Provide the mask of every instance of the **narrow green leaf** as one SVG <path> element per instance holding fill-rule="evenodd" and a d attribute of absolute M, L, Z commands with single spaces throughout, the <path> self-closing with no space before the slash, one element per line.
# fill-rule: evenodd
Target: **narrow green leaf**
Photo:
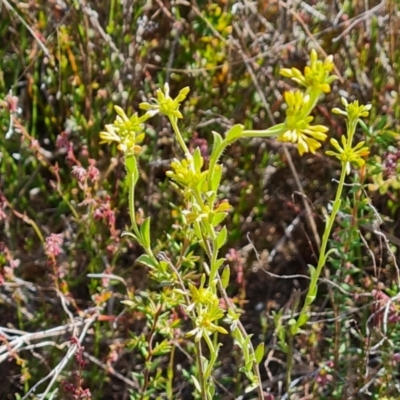
<path fill-rule="evenodd" d="M 130 232 L 126 231 L 125 231 L 121 234 L 121 238 L 122 237 L 128 236 L 131 237 L 137 241 L 139 241 L 139 238 L 134 234 Z"/>
<path fill-rule="evenodd" d="M 191 375 L 192 380 L 196 389 L 200 394 L 201 392 L 201 387 L 199 382 L 195 376 L 193 375 Z"/>
<path fill-rule="evenodd" d="M 212 190 L 216 192 L 218 190 L 222 176 L 222 166 L 218 164 L 216 164 L 212 172 L 211 191 Z"/>
<path fill-rule="evenodd" d="M 137 161 L 135 156 L 134 155 L 130 155 L 125 158 L 125 165 L 128 173 L 132 178 L 133 184 L 136 184 L 139 175 L 137 167 Z"/>
<path fill-rule="evenodd" d="M 214 161 L 214 158 L 217 158 L 216 152 L 218 151 L 219 152 L 220 147 L 223 142 L 223 138 L 222 137 L 218 132 L 212 131 L 212 132 L 214 139 L 214 140 L 210 157 L 210 164 L 215 163 L 219 160 L 215 159 Z"/>
<path fill-rule="evenodd" d="M 218 259 L 215 263 L 214 266 L 216 269 L 220 269 L 218 268 L 227 260 L 224 258 L 220 258 L 222 259 Z"/>
<path fill-rule="evenodd" d="M 211 222 L 213 226 L 214 227 L 218 226 L 226 217 L 229 214 L 226 212 L 219 212 L 214 214 Z"/>
<path fill-rule="evenodd" d="M 257 347 L 257 349 L 255 351 L 255 355 L 257 364 L 260 364 L 264 356 L 265 349 L 265 345 L 264 342 L 261 342 Z"/>
<path fill-rule="evenodd" d="M 198 240 L 201 241 L 203 240 L 203 238 L 202 234 L 201 229 L 198 223 L 195 223 L 193 224 L 194 232 Z"/>
<path fill-rule="evenodd" d="M 245 389 L 245 393 L 248 393 L 256 389 L 258 385 L 257 383 L 252 383 L 254 384 L 248 385 Z"/>
<path fill-rule="evenodd" d="M 234 125 L 226 134 L 226 140 L 230 143 L 231 143 L 239 138 L 240 138 L 241 135 L 244 128 L 243 125 L 237 124 L 238 125 Z"/>
<path fill-rule="evenodd" d="M 224 289 L 226 289 L 229 283 L 230 279 L 230 268 L 227 266 L 225 266 L 223 270 L 221 280 L 222 278 L 222 284 Z"/>
<path fill-rule="evenodd" d="M 140 227 L 140 229 L 144 243 L 143 243 L 145 248 L 149 248 L 151 247 L 150 230 L 150 217 L 149 217 L 147 218 L 146 218 Z"/>
<path fill-rule="evenodd" d="M 299 318 L 297 324 L 298 328 L 299 327 L 303 326 L 307 322 L 309 318 L 310 317 L 305 314 L 302 314 Z"/>
<path fill-rule="evenodd" d="M 207 190 L 207 183 L 208 171 L 203 171 L 200 176 L 200 178 L 196 186 L 199 190 L 203 192 Z"/>
<path fill-rule="evenodd" d="M 376 126 L 376 129 L 379 130 L 383 129 L 386 125 L 387 121 L 387 115 L 383 115 L 385 116 L 382 116 Z"/>
<path fill-rule="evenodd" d="M 159 265 L 158 266 L 158 261 L 151 257 L 146 254 L 143 254 L 137 258 L 136 261 L 137 262 L 142 264 L 152 269 L 157 269 Z"/>
<path fill-rule="evenodd" d="M 221 135 L 217 132 L 216 131 L 212 131 L 212 132 L 214 138 L 213 149 L 211 155 L 213 154 L 214 149 L 218 148 L 223 141 L 223 139 Z"/>
<path fill-rule="evenodd" d="M 245 363 L 245 368 L 247 371 L 251 371 L 253 367 L 253 363 L 252 360 L 250 360 Z"/>
<path fill-rule="evenodd" d="M 208 398 L 213 399 L 214 399 L 215 393 L 215 386 L 213 382 L 211 380 L 211 384 L 209 385 L 208 386 L 208 392 L 210 397 Z"/>
<path fill-rule="evenodd" d="M 227 237 L 227 230 L 225 225 L 218 234 L 217 238 L 216 239 L 216 246 L 218 250 L 226 243 Z"/>
<path fill-rule="evenodd" d="M 193 160 L 196 172 L 200 172 L 204 163 L 204 160 L 201 154 L 199 147 L 197 147 L 194 152 L 193 155 Z"/>

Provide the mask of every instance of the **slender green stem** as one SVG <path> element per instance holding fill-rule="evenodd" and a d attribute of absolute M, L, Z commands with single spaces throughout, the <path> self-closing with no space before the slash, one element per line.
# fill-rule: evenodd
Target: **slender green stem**
<path fill-rule="evenodd" d="M 217 269 L 215 272 L 215 278 L 217 282 L 217 288 L 223 299 L 227 308 L 231 309 L 236 314 L 235 308 L 228 296 L 222 282 L 222 279 Z M 254 361 L 252 366 L 253 372 L 257 379 L 257 391 L 260 400 L 264 398 L 262 385 L 260 373 L 258 366 L 258 364 Z M 216 246 L 211 246 L 208 240 L 204 236 L 203 238 L 207 255 L 210 260 L 217 260 L 217 250 Z M 244 338 L 246 338 L 249 336 L 247 332 L 242 323 L 238 319 L 237 323 L 237 327 Z M 250 339 L 249 344 L 249 348 L 248 350 L 254 360 L 256 360 L 254 348 Z M 209 274 L 211 278 L 211 270 Z"/>
<path fill-rule="evenodd" d="M 323 236 L 317 268 L 311 275 L 311 280 L 306 299 L 296 322 L 292 327 L 291 333 L 296 334 L 307 319 L 306 315 L 308 308 L 316 297 L 317 291 L 318 280 L 321 274 L 322 270 L 326 263 L 329 253 L 327 249 L 329 238 L 338 212 L 340 208 L 342 194 L 345 182 L 345 178 L 348 171 L 350 162 L 348 158 L 344 158 L 344 161 L 341 162 L 341 173 L 338 186 L 336 193 L 331 214 L 327 220 Z M 346 123 L 347 127 L 347 134 L 346 132 L 347 139 L 345 148 L 343 150 L 345 154 L 351 152 L 352 148 L 352 143 L 357 125 L 359 122 L 359 117 L 349 117 Z"/>
<path fill-rule="evenodd" d="M 137 234 L 139 234 L 139 230 L 136 222 L 135 213 L 135 203 L 134 205 L 135 199 L 134 194 L 135 188 L 134 181 L 134 177 L 133 173 L 128 175 L 129 195 L 129 211 L 131 222 L 131 226 L 137 236 L 141 236 Z"/>
<path fill-rule="evenodd" d="M 109 14 L 108 24 L 107 28 L 109 29 L 109 28 L 114 26 L 114 0 L 112 0 L 110 1 Z M 110 33 L 109 31 L 108 33 Z"/>
<path fill-rule="evenodd" d="M 288 338 L 287 354 L 287 358 L 286 365 L 287 363 L 286 376 L 286 382 L 288 397 L 290 400 L 290 387 L 292 380 L 293 360 L 293 336 L 289 331 Z"/>
<path fill-rule="evenodd" d="M 329 239 L 333 225 L 340 207 L 341 201 L 342 192 L 344 187 L 346 172 L 346 163 L 343 162 L 341 172 L 340 178 L 333 205 L 333 208 L 331 214 L 328 218 L 324 232 L 323 236 L 322 241 L 318 263 L 315 273 L 311 280 L 307 295 L 307 298 L 311 294 L 315 295 L 317 287 L 319 277 L 321 274 L 322 270 L 325 265 L 327 256 L 326 251 Z M 306 299 L 299 316 L 297 320 L 297 324 L 295 326 L 295 330 L 298 331 L 303 324 L 304 317 L 307 313 L 310 302 Z"/>
<path fill-rule="evenodd" d="M 177 139 L 186 157 L 190 158 L 192 156 L 191 155 L 186 145 L 180 132 L 179 128 L 177 124 L 177 118 L 173 116 L 171 116 L 169 117 L 171 125 L 175 133 Z"/>
<path fill-rule="evenodd" d="M 167 370 L 167 374 L 166 393 L 166 397 L 172 399 L 173 397 L 173 391 L 174 371 L 174 363 L 175 351 L 176 347 L 175 346 L 171 346 L 171 350 Z"/>
<path fill-rule="evenodd" d="M 211 190 L 211 185 L 213 180 L 213 176 L 215 169 L 217 163 L 224 150 L 235 141 L 239 139 L 245 138 L 266 137 L 270 137 L 279 135 L 282 131 L 284 127 L 284 124 L 278 124 L 274 126 L 265 130 L 246 130 L 242 131 L 241 135 L 233 140 L 223 140 L 216 149 L 213 149 L 212 156 L 209 163 L 208 178 L 208 182 L 209 190 Z"/>
<path fill-rule="evenodd" d="M 202 360 L 202 347 L 200 341 L 195 341 L 197 364 L 198 362 L 199 373 L 198 375 L 200 387 L 200 395 L 203 400 L 207 400 L 206 393 L 207 393 L 206 388 L 206 383 L 204 377 L 204 370 Z M 163 258 L 168 264 L 175 274 L 180 286 L 187 305 L 190 305 L 191 302 L 186 289 L 185 285 L 179 272 L 174 264 L 166 257 L 162 255 Z"/>
<path fill-rule="evenodd" d="M 208 334 L 204 334 L 203 337 L 208 346 L 208 347 L 210 351 L 210 357 L 209 364 L 205 372 L 205 376 L 208 381 L 217 358 L 218 353 L 218 349 L 217 348 L 213 343 Z"/>
<path fill-rule="evenodd" d="M 253 138 L 257 137 L 262 138 L 277 136 L 278 135 L 283 131 L 284 127 L 284 123 L 279 123 L 281 124 L 274 125 L 273 127 L 263 130 L 244 130 L 241 134 L 241 138 Z"/>
<path fill-rule="evenodd" d="M 216 264 L 218 256 L 218 252 L 217 247 L 216 240 L 213 240 L 212 243 L 212 252 L 210 262 L 210 274 L 209 278 L 210 282 L 213 282 L 218 272 L 217 266 Z"/>
<path fill-rule="evenodd" d="M 11 208 L 13 212 L 15 215 L 26 223 L 30 225 L 34 230 L 39 239 L 43 246 L 45 244 L 45 240 L 38 226 L 35 222 L 35 221 L 30 218 L 25 214 L 23 214 Z"/>

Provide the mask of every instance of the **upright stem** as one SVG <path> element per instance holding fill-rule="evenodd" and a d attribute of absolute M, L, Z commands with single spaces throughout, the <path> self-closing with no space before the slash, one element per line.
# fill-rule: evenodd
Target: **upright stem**
<path fill-rule="evenodd" d="M 340 207 L 342 193 L 345 181 L 346 171 L 346 163 L 342 161 L 342 166 L 340 178 L 333 205 L 333 208 L 331 214 L 328 218 L 324 232 L 317 267 L 311 279 L 310 285 L 308 291 L 306 301 L 305 301 L 295 326 L 295 331 L 298 331 L 303 324 L 304 318 L 308 310 L 310 303 L 307 299 L 310 294 L 316 294 L 316 291 L 319 277 L 326 262 L 327 256 L 327 251 L 326 251 L 329 239 L 335 219 Z"/>
<path fill-rule="evenodd" d="M 171 125 L 175 133 L 177 139 L 186 157 L 191 157 L 191 155 L 186 145 L 180 132 L 179 128 L 177 124 L 177 118 L 173 116 L 171 116 L 169 117 Z"/>
<path fill-rule="evenodd" d="M 257 362 L 256 363 L 255 351 L 250 339 L 249 342 L 249 352 L 254 360 L 252 366 L 253 372 L 257 379 L 257 391 L 260 400 L 264 398 L 262 385 L 261 378 Z M 234 306 L 228 296 L 223 285 L 221 277 L 217 269 L 215 272 L 215 278 L 217 281 L 217 286 L 218 290 L 222 297 L 227 307 L 235 313 L 236 312 Z M 211 246 L 208 240 L 204 238 L 205 247 L 207 255 L 210 260 L 217 260 L 217 254 L 213 254 L 218 252 L 216 245 Z M 237 322 L 237 327 L 244 338 L 246 338 L 249 336 L 246 330 L 239 319 Z M 213 265 L 211 265 L 211 270 L 213 270 Z"/>

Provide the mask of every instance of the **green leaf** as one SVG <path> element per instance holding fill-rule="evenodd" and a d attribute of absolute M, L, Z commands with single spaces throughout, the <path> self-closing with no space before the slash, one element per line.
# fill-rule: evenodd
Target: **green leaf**
<path fill-rule="evenodd" d="M 202 366 L 203 364 L 202 368 L 204 372 L 204 377 L 207 378 L 208 378 L 209 374 L 207 374 L 207 370 L 209 365 L 209 361 L 204 356 L 202 359 Z"/>
<path fill-rule="evenodd" d="M 226 212 L 218 212 L 213 215 L 211 223 L 213 226 L 214 227 L 218 226 L 226 217 L 229 214 Z"/>
<path fill-rule="evenodd" d="M 229 283 L 230 279 L 230 270 L 229 266 L 225 266 L 223 270 L 221 279 L 222 281 L 223 288 L 226 289 Z"/>
<path fill-rule="evenodd" d="M 218 164 L 216 164 L 212 172 L 211 189 L 211 190 L 216 192 L 218 189 L 221 181 L 222 175 L 222 166 Z"/>
<path fill-rule="evenodd" d="M 376 125 L 376 130 L 380 130 L 384 128 L 386 126 L 387 120 L 387 115 L 383 115 L 385 116 L 382 116 Z"/>
<path fill-rule="evenodd" d="M 198 392 L 201 393 L 201 387 L 199 382 L 195 376 L 193 375 L 191 375 L 191 380 L 192 378 L 195 387 Z"/>
<path fill-rule="evenodd" d="M 246 362 L 245 363 L 245 369 L 250 372 L 251 371 L 252 371 L 253 366 L 253 362 L 254 361 L 250 360 Z"/>
<path fill-rule="evenodd" d="M 211 384 L 209 385 L 208 386 L 208 393 L 210 397 L 209 397 L 210 399 L 214 399 L 215 391 L 215 386 L 213 382 L 211 380 Z"/>
<path fill-rule="evenodd" d="M 199 191 L 203 192 L 207 190 L 207 185 L 206 181 L 208 176 L 208 171 L 205 171 L 201 173 L 198 183 L 197 183 L 196 187 Z"/>
<path fill-rule="evenodd" d="M 201 154 L 199 147 L 197 147 L 194 152 L 193 154 L 193 158 L 195 169 L 196 172 L 200 172 L 204 163 L 204 160 Z"/>
<path fill-rule="evenodd" d="M 137 161 L 135 156 L 131 155 L 130 155 L 125 158 L 125 165 L 128 173 L 130 177 L 132 177 L 133 184 L 136 184 L 139 175 L 137 167 Z"/>
<path fill-rule="evenodd" d="M 198 240 L 201 241 L 203 240 L 203 238 L 200 226 L 198 223 L 195 223 L 193 224 L 194 232 Z"/>
<path fill-rule="evenodd" d="M 240 138 L 241 135 L 244 128 L 243 125 L 237 124 L 238 125 L 234 125 L 226 134 L 226 141 L 230 143 L 231 143 L 239 138 Z"/>
<path fill-rule="evenodd" d="M 121 235 L 121 237 L 129 236 L 136 240 L 137 241 L 139 241 L 139 238 L 134 234 L 130 232 L 126 231 L 124 231 Z"/>
<path fill-rule="evenodd" d="M 143 246 L 144 247 L 147 249 L 151 247 L 150 230 L 150 217 L 146 218 L 140 227 L 141 235 L 142 233 L 143 243 L 144 241 Z"/>
<path fill-rule="evenodd" d="M 224 258 L 220 258 L 222 259 L 218 259 L 215 263 L 214 266 L 216 269 L 220 269 L 218 268 L 227 260 Z"/>
<path fill-rule="evenodd" d="M 160 343 L 156 343 L 156 344 L 152 352 L 152 355 L 155 356 L 160 356 L 167 353 L 171 352 L 171 346 L 168 342 L 166 338 L 165 340 Z"/>
<path fill-rule="evenodd" d="M 214 131 L 213 130 L 214 142 L 212 148 L 211 154 L 210 156 L 209 165 L 213 165 L 217 163 L 218 159 L 222 152 L 221 149 L 223 149 L 223 140 L 220 134 Z"/>
<path fill-rule="evenodd" d="M 137 262 L 142 264 L 152 269 L 158 269 L 159 265 L 157 260 L 151 257 L 146 254 L 143 254 L 137 258 L 136 261 Z"/>
<path fill-rule="evenodd" d="M 248 385 L 245 389 L 245 393 L 248 393 L 256 389 L 258 385 L 257 383 L 255 383 Z"/>
<path fill-rule="evenodd" d="M 309 316 L 305 314 L 301 314 L 297 322 L 297 327 L 300 327 L 304 325 L 309 320 Z"/>
<path fill-rule="evenodd" d="M 256 350 L 255 351 L 255 355 L 257 364 L 260 364 L 264 356 L 265 349 L 265 345 L 264 342 L 263 342 L 258 345 Z"/>
<path fill-rule="evenodd" d="M 217 132 L 216 131 L 212 131 L 212 132 L 214 139 L 213 148 L 211 154 L 211 158 L 215 150 L 216 149 L 220 146 L 223 141 L 223 139 L 221 135 Z"/>
<path fill-rule="evenodd" d="M 226 243 L 227 237 L 227 230 L 225 225 L 218 234 L 216 240 L 216 246 L 218 250 Z"/>
<path fill-rule="evenodd" d="M 307 306 L 311 305 L 315 300 L 316 297 L 317 296 L 312 293 L 309 293 L 306 297 L 306 298 L 305 302 Z M 316 292 L 316 290 L 313 290 L 313 292 Z"/>

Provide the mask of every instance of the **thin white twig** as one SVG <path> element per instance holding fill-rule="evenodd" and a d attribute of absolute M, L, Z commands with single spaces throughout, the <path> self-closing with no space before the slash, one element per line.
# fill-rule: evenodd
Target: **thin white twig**
<path fill-rule="evenodd" d="M 127 286 L 127 285 L 126 281 L 122 278 L 118 276 L 113 274 L 99 273 L 91 273 L 86 276 L 90 278 L 111 279 L 119 281 L 125 285 L 123 286 Z"/>
<path fill-rule="evenodd" d="M 50 53 L 49 51 L 41 40 L 31 27 L 29 25 L 18 13 L 11 5 L 7 0 L 3 0 L 3 2 L 8 9 L 13 13 L 28 30 L 37 42 L 45 54 L 50 58 Z"/>
<path fill-rule="evenodd" d="M 40 395 L 38 395 L 39 399 L 44 400 L 50 391 L 55 382 L 59 375 L 73 356 L 81 346 L 81 345 L 85 338 L 89 328 L 94 322 L 97 318 L 99 314 L 96 314 L 91 317 L 85 320 L 83 329 L 81 334 L 78 339 L 78 343 L 72 344 L 67 353 L 57 366 L 47 375 L 36 383 L 25 395 L 21 400 L 27 399 L 30 394 L 35 392 L 38 387 L 47 380 L 51 378 L 51 380 L 48 385 L 45 391 Z M 74 323 L 74 327 L 76 326 Z"/>
<path fill-rule="evenodd" d="M 65 333 L 71 330 L 77 326 L 83 325 L 84 321 L 77 321 L 73 324 L 68 324 L 54 328 L 49 329 L 41 332 L 35 332 L 31 333 L 21 332 L 21 333 L 15 330 L 9 330 L 8 328 L 0 327 L 0 334 L 10 340 L 9 342 L 4 345 L 0 346 L 0 363 L 6 359 L 10 356 L 10 352 L 14 352 L 23 346 L 24 344 L 29 345 L 36 340 L 43 339 L 60 335 Z M 21 336 L 13 338 L 8 333 L 13 333 Z"/>
<path fill-rule="evenodd" d="M 362 13 L 358 16 L 356 18 L 348 27 L 341 32 L 341 34 L 334 38 L 332 40 L 333 43 L 337 42 L 349 32 L 353 29 L 354 26 L 363 21 L 366 20 L 382 7 L 385 3 L 385 0 L 383 0 L 383 1 L 371 9 L 366 11 Z"/>

